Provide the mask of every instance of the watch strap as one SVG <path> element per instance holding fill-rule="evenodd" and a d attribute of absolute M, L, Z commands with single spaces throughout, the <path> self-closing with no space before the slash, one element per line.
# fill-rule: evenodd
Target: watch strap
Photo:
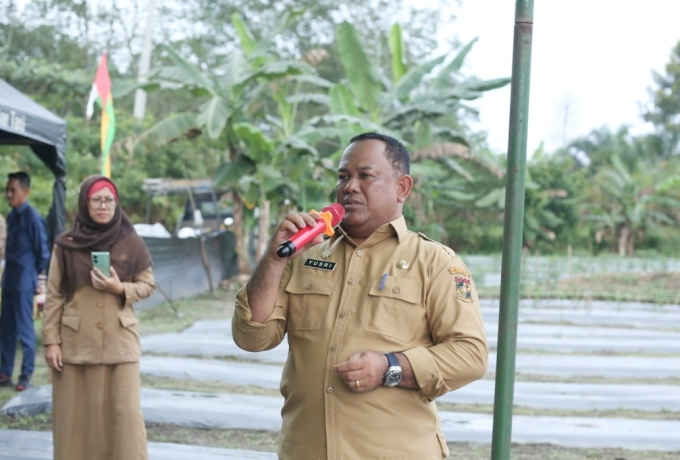
<path fill-rule="evenodd" d="M 396 356 L 392 353 L 388 353 L 384 355 L 387 357 L 389 365 L 388 368 L 388 372 L 390 367 L 399 366 L 399 362 Z"/>

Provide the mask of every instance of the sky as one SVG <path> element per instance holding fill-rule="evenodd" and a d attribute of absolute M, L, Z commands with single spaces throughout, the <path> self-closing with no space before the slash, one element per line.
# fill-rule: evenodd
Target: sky
<path fill-rule="evenodd" d="M 680 0 L 535 0 L 532 54 L 527 155 L 531 155 L 544 141 L 544 147 L 548 152 L 556 150 L 570 140 L 603 126 L 616 130 L 623 125 L 629 125 L 634 134 L 650 132 L 653 127 L 641 119 L 642 108 L 650 104 L 649 88 L 654 88 L 652 69 L 664 75 L 673 48 L 680 39 Z M 515 0 L 462 0 L 462 5 L 455 8 L 457 19 L 452 26 L 443 27 L 439 37 L 442 42 L 447 34 L 456 35 L 465 43 L 479 37 L 467 58 L 464 73 L 486 79 L 511 76 Z M 474 127 L 487 131 L 490 145 L 497 152 L 507 152 L 509 123 L 510 85 L 491 92 L 470 104 L 480 110 L 480 121 Z"/>

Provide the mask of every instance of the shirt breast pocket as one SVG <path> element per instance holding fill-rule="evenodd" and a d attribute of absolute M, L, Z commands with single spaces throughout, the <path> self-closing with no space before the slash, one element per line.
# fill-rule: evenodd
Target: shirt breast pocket
<path fill-rule="evenodd" d="M 423 334 L 427 324 L 425 310 L 421 303 L 422 291 L 422 285 L 419 281 L 405 278 L 393 277 L 387 277 L 381 290 L 381 278 L 375 278 L 369 291 L 368 304 L 364 320 L 364 328 L 366 332 L 374 333 L 390 337 L 405 343 L 410 343 Z"/>
<path fill-rule="evenodd" d="M 312 331 L 319 330 L 327 309 L 334 284 L 333 280 L 318 276 L 312 279 L 300 277 L 293 277 L 285 288 L 285 290 L 288 295 L 288 331 Z"/>

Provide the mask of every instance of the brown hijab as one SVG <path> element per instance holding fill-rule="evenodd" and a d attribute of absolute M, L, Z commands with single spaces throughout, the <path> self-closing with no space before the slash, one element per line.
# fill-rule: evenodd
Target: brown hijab
<path fill-rule="evenodd" d="M 129 218 L 118 204 L 116 207 L 113 219 L 104 225 L 94 222 L 90 216 L 87 197 L 91 186 L 102 179 L 109 182 L 118 198 L 118 191 L 113 181 L 103 175 L 92 175 L 85 179 L 80 186 L 78 202 L 78 212 L 72 229 L 59 235 L 55 240 L 57 261 L 62 275 L 61 292 L 67 299 L 72 297 L 78 285 L 92 285 L 90 273 L 92 269 L 91 251 L 109 251 L 111 264 L 122 282 L 128 281 L 152 265 L 150 254 L 142 238 L 137 235 Z"/>

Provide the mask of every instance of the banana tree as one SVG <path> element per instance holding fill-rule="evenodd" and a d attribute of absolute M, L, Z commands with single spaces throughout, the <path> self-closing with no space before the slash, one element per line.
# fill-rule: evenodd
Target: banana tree
<path fill-rule="evenodd" d="M 477 177 L 498 176 L 499 172 L 494 160 L 479 152 L 471 152 L 460 124 L 460 117 L 475 112 L 463 102 L 478 98 L 486 91 L 505 86 L 510 80 L 506 78 L 482 81 L 477 79 L 462 79 L 460 69 L 476 40 L 471 41 L 451 60 L 446 54 L 433 58 L 424 63 L 410 67 L 405 62 L 404 44 L 400 26 L 396 24 L 391 28 L 389 40 L 392 66 L 390 79 L 368 56 L 354 27 L 346 22 L 338 26 L 336 42 L 346 79 L 329 90 L 331 102 L 329 115 L 325 121 L 337 123 L 342 130 L 343 145 L 360 130 L 375 129 L 402 139 L 411 147 L 414 176 L 416 180 L 412 201 L 415 222 L 428 222 L 426 230 L 444 240 L 446 223 L 433 209 L 452 206 L 475 202 L 471 184 Z"/>
<path fill-rule="evenodd" d="M 257 206 L 259 212 L 257 232 L 257 246 L 253 256 L 256 261 L 263 253 L 269 238 L 270 216 L 283 214 L 293 207 L 307 209 L 307 201 L 314 203 L 310 206 L 320 209 L 322 200 L 317 199 L 330 188 L 328 172 L 333 166 L 328 159 L 322 159 L 314 146 L 327 135 L 332 137 L 333 131 L 324 132 L 311 129 L 302 129 L 283 137 L 281 132 L 274 131 L 272 137 L 259 127 L 248 122 L 235 124 L 234 129 L 239 148 L 243 149 L 243 153 L 236 161 L 224 163 L 214 178 L 217 183 L 237 185 L 247 208 Z M 315 192 L 316 199 L 306 200 L 310 190 Z M 272 200 L 278 206 L 272 211 Z"/>
<path fill-rule="evenodd" d="M 136 144 L 146 150 L 158 149 L 180 137 L 194 137 L 203 133 L 225 144 L 223 163 L 234 165 L 234 170 L 238 170 L 253 161 L 247 153 L 262 148 L 262 137 L 246 134 L 253 131 L 246 125 L 257 119 L 266 124 L 263 109 L 268 100 L 271 84 L 295 76 L 308 75 L 313 76 L 315 72 L 311 66 L 300 60 L 281 60 L 271 53 L 272 45 L 279 34 L 289 28 L 296 14 L 284 13 L 281 18 L 260 41 L 255 41 L 239 15 L 232 16 L 232 21 L 241 41 L 241 48 L 230 53 L 224 66 L 218 69 L 206 71 L 166 46 L 164 51 L 171 64 L 154 70 L 146 87 L 150 89 L 169 88 L 178 91 L 188 91 L 196 97 L 197 105 L 184 112 L 170 115 L 140 135 Z M 249 274 L 250 266 L 246 242 L 245 195 L 251 190 L 247 180 L 226 182 L 230 186 L 240 272 Z"/>
<path fill-rule="evenodd" d="M 333 166 L 331 160 L 322 157 L 317 149 L 317 144 L 337 137 L 337 130 L 333 127 L 320 127 L 310 122 L 310 117 L 299 113 L 300 109 L 306 109 L 313 104 L 327 105 L 327 96 L 318 90 L 331 87 L 332 83 L 319 77 L 312 71 L 269 82 L 267 95 L 277 106 L 264 116 L 264 121 L 256 126 L 252 124 L 240 124 L 237 131 L 239 142 L 244 146 L 244 153 L 238 162 L 225 165 L 218 173 L 221 181 L 228 181 L 231 170 L 239 171 L 245 195 L 252 203 L 256 198 L 259 214 L 258 241 L 254 259 L 259 259 L 268 242 L 270 217 L 277 215 L 276 221 L 291 208 L 307 209 L 310 204 L 319 208 L 326 200 L 323 195 L 329 188 L 329 171 Z M 247 55 L 256 54 L 258 49 L 263 49 L 262 45 L 254 41 L 252 34 L 245 24 L 236 18 L 237 29 L 241 44 Z M 329 55 L 325 49 L 311 49 L 300 58 L 312 68 Z M 272 200 L 276 205 L 272 213 Z"/>
<path fill-rule="evenodd" d="M 396 24 L 391 29 L 389 40 L 392 59 L 392 79 L 388 78 L 381 68 L 375 66 L 363 47 L 356 31 L 351 24 L 345 22 L 339 25 L 336 36 L 336 43 L 346 78 L 342 85 L 348 91 L 338 91 L 338 104 L 332 106 L 331 114 L 363 118 L 392 132 L 396 132 L 409 143 L 420 142 L 419 149 L 440 141 L 463 141 L 459 134 L 458 115 L 462 112 L 476 113 L 461 101 L 477 99 L 486 91 L 502 87 L 509 83 L 509 77 L 490 80 L 462 79 L 460 72 L 463 62 L 475 43 L 476 39 L 467 44 L 453 59 L 447 62 L 447 55 L 439 56 L 424 63 L 410 68 L 405 64 L 403 39 L 400 25 Z"/>
<path fill-rule="evenodd" d="M 661 225 L 674 225 L 674 221 L 669 215 L 680 207 L 680 200 L 666 194 L 664 181 L 656 181 L 644 168 L 636 175 L 633 169 L 624 165 L 618 155 L 614 154 L 611 158 L 611 166 L 598 173 L 589 199 L 590 203 L 585 206 L 585 218 L 595 223 L 596 229 L 596 241 L 613 240 L 616 251 L 622 256 L 634 256 L 636 243 L 642 242 L 648 229 Z"/>
<path fill-rule="evenodd" d="M 551 242 L 555 241 L 559 233 L 567 228 L 565 219 L 559 215 L 570 199 L 570 192 L 548 177 L 539 177 L 543 171 L 540 167 L 534 169 L 536 160 L 542 157 L 542 148 L 533 153 L 534 163 L 530 164 L 526 173 L 525 182 L 526 192 L 525 196 L 523 230 L 523 247 L 530 250 L 536 248 L 539 242 Z M 492 211 L 504 212 L 505 206 L 506 183 L 504 173 L 506 169 L 505 156 L 500 156 L 491 157 L 495 162 L 495 169 L 496 173 L 476 181 L 471 189 L 475 192 L 474 206 L 479 209 L 488 209 Z"/>

